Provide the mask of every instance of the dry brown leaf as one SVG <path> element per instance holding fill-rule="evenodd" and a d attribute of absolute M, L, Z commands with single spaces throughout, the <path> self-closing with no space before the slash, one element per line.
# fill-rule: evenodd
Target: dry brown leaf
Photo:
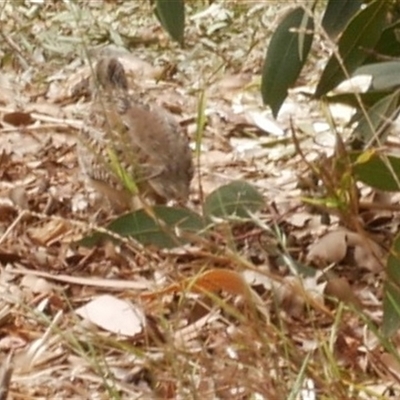
<path fill-rule="evenodd" d="M 17 112 L 12 112 L 8 113 L 3 116 L 3 121 L 13 126 L 26 126 L 34 123 L 35 121 L 32 117 L 30 113 L 28 113 L 16 111 Z"/>
<path fill-rule="evenodd" d="M 156 67 L 145 61 L 131 54 L 125 56 L 119 57 L 119 59 L 123 65 L 126 71 L 128 76 L 131 75 L 133 79 L 137 80 L 144 79 L 152 79 L 156 80 L 162 75 L 163 69 L 162 67 Z"/>
<path fill-rule="evenodd" d="M 220 290 L 224 290 L 230 293 L 238 295 L 248 295 L 249 287 L 241 275 L 234 271 L 227 270 L 223 269 L 211 269 L 213 270 L 207 271 L 194 280 L 190 279 L 186 281 L 188 289 L 191 289 L 191 285 L 193 284 L 196 291 L 205 291 L 214 292 Z"/>
<path fill-rule="evenodd" d="M 29 228 L 28 233 L 32 240 L 39 244 L 43 245 L 47 245 L 56 240 L 57 240 L 70 229 L 69 223 L 67 221 L 59 219 L 55 219 L 47 221 L 48 222 L 39 227 Z"/>
<path fill-rule="evenodd" d="M 228 74 L 212 85 L 210 89 L 210 95 L 227 100 L 231 100 L 251 82 L 252 75 L 248 73 L 244 73 L 240 74 Z"/>
<path fill-rule="evenodd" d="M 247 283 L 252 286 L 260 285 L 261 286 L 266 290 L 271 290 L 276 282 L 268 275 L 269 268 L 265 268 L 266 272 L 268 273 L 263 273 L 263 271 L 261 267 L 260 267 L 259 271 L 249 270 L 244 271 L 243 276 Z"/>
<path fill-rule="evenodd" d="M 32 291 L 30 292 L 43 294 L 50 293 L 55 289 L 55 286 L 50 283 L 46 280 L 42 278 L 31 275 L 27 275 L 22 278 L 20 283 L 21 287 L 25 287 Z"/>
<path fill-rule="evenodd" d="M 222 290 L 224 290 L 230 293 L 238 295 L 248 295 L 250 288 L 241 275 L 236 272 L 224 269 L 213 269 L 194 277 L 184 279 L 178 283 L 172 284 L 160 291 L 142 294 L 141 297 L 145 299 L 153 299 L 163 295 L 186 291 L 190 291 L 198 293 L 211 292 Z"/>
<path fill-rule="evenodd" d="M 310 248 L 307 256 L 307 260 L 320 267 L 326 266 L 327 264 L 336 263 L 340 262 L 346 256 L 347 248 L 347 242 L 346 235 L 345 231 L 334 231 L 336 232 L 331 232 L 321 238 L 315 243 Z"/>
<path fill-rule="evenodd" d="M 307 260 L 319 266 L 324 266 L 333 263 L 338 263 L 344 259 L 348 253 L 349 248 L 354 248 L 353 261 L 357 267 L 366 269 L 373 272 L 380 272 L 385 264 L 383 249 L 379 245 L 364 235 L 342 229 L 327 234 L 312 245 L 307 256 Z"/>
<path fill-rule="evenodd" d="M 358 308 L 362 307 L 359 299 L 355 296 L 354 292 L 349 283 L 347 279 L 343 277 L 335 277 L 330 279 L 329 278 L 325 290 L 325 295 L 333 297 L 347 304 L 351 304 Z"/>
<path fill-rule="evenodd" d="M 385 263 L 383 256 L 378 255 L 378 256 L 374 255 L 377 253 L 372 252 L 368 246 L 368 243 L 363 246 L 356 246 L 354 250 L 354 259 L 357 266 L 364 269 L 368 270 L 374 273 L 378 273 L 384 269 Z M 381 253 L 381 251 L 378 252 Z"/>
<path fill-rule="evenodd" d="M 298 228 L 304 228 L 307 224 L 312 218 L 312 217 L 313 216 L 308 213 L 304 212 L 296 212 L 291 215 L 288 216 L 288 222 L 292 225 Z"/>
<path fill-rule="evenodd" d="M 397 383 L 400 378 L 400 364 L 397 357 L 396 357 L 392 354 L 385 352 L 380 356 L 381 361 L 396 378 Z"/>
<path fill-rule="evenodd" d="M 10 189 L 9 193 L 9 197 L 13 204 L 18 206 L 21 209 L 25 209 L 26 211 L 29 207 L 27 194 L 25 188 L 22 186 L 17 186 L 15 187 Z"/>
<path fill-rule="evenodd" d="M 224 269 L 212 269 L 197 276 L 184 279 L 178 283 L 172 284 L 160 291 L 141 294 L 142 299 L 152 300 L 163 295 L 188 291 L 197 293 L 214 292 L 222 290 L 235 295 L 242 295 L 248 303 L 255 305 L 258 310 L 268 321 L 269 315 L 261 298 L 251 288 L 247 283 L 241 274 L 237 273 L 237 272 Z"/>
<path fill-rule="evenodd" d="M 75 311 L 77 315 L 107 331 L 117 334 L 131 337 L 135 336 L 143 331 L 146 321 L 144 313 L 138 306 L 110 295 L 103 295 L 94 299 L 85 305 L 79 308 Z"/>
<path fill-rule="evenodd" d="M 348 246 L 354 246 L 354 259 L 355 263 L 359 268 L 363 268 L 375 273 L 382 271 L 386 263 L 385 256 L 381 247 L 377 243 L 366 237 L 357 233 L 351 232 L 347 232 L 346 234 L 348 241 Z"/>

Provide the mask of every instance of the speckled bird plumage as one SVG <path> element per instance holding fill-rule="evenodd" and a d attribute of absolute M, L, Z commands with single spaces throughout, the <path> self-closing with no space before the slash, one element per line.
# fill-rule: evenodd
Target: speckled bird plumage
<path fill-rule="evenodd" d="M 78 147 L 78 158 L 82 172 L 99 192 L 107 197 L 113 207 L 118 209 L 131 208 L 134 192 L 128 183 L 135 183 L 141 195 L 157 203 L 161 203 L 173 200 L 183 203 L 188 200 L 190 183 L 193 176 L 193 163 L 188 138 L 172 115 L 161 107 L 143 104 L 128 94 L 128 85 L 124 69 L 120 62 L 114 58 L 103 58 L 97 64 L 95 70 L 95 85 L 91 111 L 86 126 L 82 131 Z"/>

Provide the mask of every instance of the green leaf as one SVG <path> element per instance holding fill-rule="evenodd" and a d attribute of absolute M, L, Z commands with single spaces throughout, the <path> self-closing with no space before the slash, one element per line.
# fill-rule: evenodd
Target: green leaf
<path fill-rule="evenodd" d="M 289 12 L 282 21 L 274 33 L 269 44 L 263 68 L 262 75 L 261 92 L 264 103 L 270 106 L 275 117 L 276 117 L 283 102 L 287 96 L 288 90 L 296 81 L 306 60 L 308 54 L 312 43 L 314 26 L 313 19 L 308 16 L 303 8 L 299 7 Z"/>
<path fill-rule="evenodd" d="M 383 315 L 382 328 L 383 334 L 387 337 L 393 335 L 400 327 L 400 235 L 398 235 L 395 240 L 390 251 L 390 255 L 389 255 L 386 268 L 387 274 L 386 281 L 384 286 L 383 309 Z"/>
<path fill-rule="evenodd" d="M 206 198 L 203 207 L 203 213 L 204 217 L 209 218 L 215 217 L 224 218 L 234 217 L 245 218 L 249 218 L 249 212 L 255 212 L 261 209 L 265 203 L 263 196 L 259 193 L 255 187 L 244 181 L 234 181 L 215 190 Z"/>
<path fill-rule="evenodd" d="M 326 96 L 325 99 L 328 103 L 339 103 L 348 105 L 357 109 L 359 109 L 360 105 L 359 101 L 357 97 L 354 93 L 342 93 Z M 372 92 L 360 93 L 359 92 L 358 96 L 364 106 L 368 108 L 373 106 L 376 103 L 388 95 L 391 91 L 370 91 Z"/>
<path fill-rule="evenodd" d="M 356 69 L 353 75 L 368 75 L 372 76 L 372 80 L 370 90 L 382 91 L 389 90 L 400 86 L 400 61 L 386 61 L 388 62 L 383 62 L 368 64 Z"/>
<path fill-rule="evenodd" d="M 384 30 L 374 50 L 374 53 L 368 57 L 367 62 L 373 62 L 381 59 L 380 56 L 384 55 L 393 58 L 398 58 L 400 55 L 400 42 L 399 38 L 398 33 L 400 26 L 400 21 L 397 20 L 396 22 L 384 29 Z"/>
<path fill-rule="evenodd" d="M 343 0 L 339 1 L 335 0 L 329 0 L 322 21 L 322 25 L 325 30 L 331 38 L 335 38 L 342 31 L 349 21 L 353 16 L 362 6 L 363 2 L 359 0 Z"/>
<path fill-rule="evenodd" d="M 351 75 L 364 61 L 368 55 L 368 50 L 372 50 L 377 43 L 385 26 L 387 8 L 388 2 L 378 0 L 371 3 L 364 9 L 355 15 L 346 28 L 339 40 L 338 49 L 343 65 L 337 60 L 335 53 L 331 56 L 322 74 L 315 93 L 315 97 L 319 98 L 337 86 L 342 81 L 346 78 L 346 74 Z"/>
<path fill-rule="evenodd" d="M 379 101 L 367 111 L 367 115 L 362 115 L 357 126 L 352 133 L 350 137 L 363 144 L 371 144 L 373 143 L 378 146 L 382 145 L 385 141 L 395 118 L 396 118 L 400 111 L 399 106 L 400 91 L 397 91 L 385 97 Z"/>
<path fill-rule="evenodd" d="M 365 153 L 359 153 L 351 154 L 351 159 L 355 162 L 354 171 L 356 179 L 376 189 L 387 191 L 399 191 L 400 189 L 398 182 L 400 182 L 400 158 L 387 155 L 381 155 L 377 153 L 373 153 L 365 158 Z"/>
<path fill-rule="evenodd" d="M 184 232 L 188 232 L 194 234 L 202 234 L 205 228 L 205 225 L 202 217 L 196 213 L 188 209 L 163 206 L 156 206 L 151 209 L 154 216 L 150 215 L 145 209 L 126 214 L 118 218 L 108 225 L 106 229 L 123 237 L 132 237 L 144 245 L 153 245 L 159 248 L 172 248 L 180 246 L 188 242 L 184 236 Z M 96 233 L 81 240 L 79 244 L 84 246 L 91 247 L 106 237 L 113 238 L 101 233 Z M 178 236 L 176 231 L 179 230 L 182 234 Z"/>
<path fill-rule="evenodd" d="M 166 31 L 168 32 L 172 39 L 176 41 L 183 47 L 184 43 L 184 35 L 185 17 L 184 0 L 156 0 L 156 4 L 155 13 L 160 22 Z"/>

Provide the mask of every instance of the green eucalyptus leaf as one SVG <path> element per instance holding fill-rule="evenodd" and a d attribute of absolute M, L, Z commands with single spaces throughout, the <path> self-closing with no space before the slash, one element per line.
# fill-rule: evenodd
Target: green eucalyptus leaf
<path fill-rule="evenodd" d="M 152 245 L 161 248 L 172 248 L 180 246 L 187 243 L 184 232 L 201 235 L 204 231 L 205 225 L 201 216 L 190 210 L 184 208 L 161 206 L 156 206 L 151 209 L 152 215 L 144 209 L 129 213 L 119 217 L 108 225 L 106 229 L 122 237 L 131 237 L 144 245 Z M 81 240 L 79 244 L 85 246 L 90 247 L 107 237 L 112 239 L 112 236 L 100 233 L 96 233 Z"/>
<path fill-rule="evenodd" d="M 400 91 L 399 90 L 381 99 L 367 111 L 366 115 L 362 115 L 356 127 L 350 137 L 363 144 L 371 144 L 373 143 L 378 146 L 382 145 L 385 141 L 395 118 L 396 118 L 400 111 L 399 106 Z"/>
<path fill-rule="evenodd" d="M 203 216 L 211 219 L 212 217 L 227 218 L 235 217 L 242 218 L 249 218 L 249 212 L 255 212 L 261 209 L 265 204 L 264 198 L 258 191 L 256 188 L 245 181 L 234 181 L 215 190 L 206 198 L 203 207 Z"/>
<path fill-rule="evenodd" d="M 386 22 L 386 17 L 388 2 L 379 0 L 372 2 L 364 9 L 355 15 L 347 26 L 339 40 L 338 50 L 343 63 L 340 63 L 335 54 L 332 55 L 325 68 L 316 89 L 315 96 L 319 98 L 334 88 L 346 78 L 346 71 L 349 76 L 364 62 L 368 55 L 368 51 L 373 49 L 379 40 Z"/>
<path fill-rule="evenodd" d="M 184 0 L 156 0 L 156 4 L 155 13 L 161 24 L 171 37 L 172 39 L 176 41 L 182 46 L 184 45 L 184 35 L 185 17 Z"/>
<path fill-rule="evenodd" d="M 374 152 L 360 152 L 350 155 L 354 163 L 353 167 L 356 179 L 376 189 L 384 191 L 400 191 L 400 158 L 394 156 L 381 154 Z"/>
<path fill-rule="evenodd" d="M 400 61 L 387 61 L 376 63 L 368 64 L 356 69 L 353 76 L 360 75 L 370 75 L 372 78 L 371 86 L 370 89 L 376 91 L 383 91 L 392 89 L 400 86 Z"/>
<path fill-rule="evenodd" d="M 287 96 L 288 90 L 296 81 L 306 60 L 308 54 L 312 44 L 314 24 L 313 19 L 308 16 L 303 8 L 298 7 L 288 13 L 284 18 L 274 33 L 269 44 L 263 68 L 262 75 L 261 91 L 264 104 L 269 105 L 271 108 L 274 116 L 276 117 L 282 104 Z"/>
<path fill-rule="evenodd" d="M 366 109 L 372 107 L 376 103 L 385 97 L 390 94 L 390 91 L 369 91 L 365 93 L 360 93 L 356 95 L 355 93 L 342 93 L 330 95 L 325 97 L 325 100 L 329 103 L 339 103 L 348 105 L 357 109 L 360 109 L 360 105 L 359 98 Z"/>
<path fill-rule="evenodd" d="M 375 47 L 374 52 L 370 55 L 366 61 L 367 63 L 374 62 L 381 59 L 380 56 L 384 55 L 391 58 L 398 58 L 400 55 L 400 41 L 399 35 L 400 21 L 398 20 L 386 28 L 385 28 L 376 46 Z"/>
<path fill-rule="evenodd" d="M 342 31 L 349 21 L 353 16 L 361 7 L 363 3 L 361 0 L 329 0 L 325 11 L 323 16 L 322 25 L 325 30 L 331 38 L 335 38 Z"/>

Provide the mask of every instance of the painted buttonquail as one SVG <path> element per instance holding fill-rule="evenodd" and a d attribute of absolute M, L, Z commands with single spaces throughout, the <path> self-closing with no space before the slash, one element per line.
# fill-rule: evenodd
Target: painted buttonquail
<path fill-rule="evenodd" d="M 165 203 L 171 199 L 183 204 L 188 200 L 190 183 L 193 176 L 193 163 L 188 139 L 173 116 L 162 107 L 143 104 L 128 93 L 128 84 L 123 65 L 115 58 L 101 58 L 95 68 L 95 81 L 91 111 L 86 126 L 82 131 L 78 145 L 78 157 L 81 170 L 95 189 L 108 199 L 114 209 L 119 211 L 138 207 L 137 194 L 150 200 L 154 203 Z"/>

